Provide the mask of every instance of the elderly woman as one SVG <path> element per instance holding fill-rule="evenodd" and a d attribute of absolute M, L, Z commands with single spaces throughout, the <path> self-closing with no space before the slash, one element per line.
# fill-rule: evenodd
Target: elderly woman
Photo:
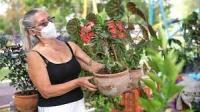
<path fill-rule="evenodd" d="M 40 9 L 33 9 L 28 11 L 20 21 L 21 30 L 24 35 L 24 48 L 26 52 L 28 66 L 28 70 L 29 76 L 39 92 L 39 96 L 38 109 L 39 112 L 84 112 L 85 110 L 83 94 L 81 87 L 87 88 L 88 90 L 95 91 L 97 87 L 88 81 L 94 77 L 78 77 L 81 71 L 81 68 L 87 71 L 91 72 L 95 72 L 104 67 L 103 64 L 98 63 L 92 60 L 79 46 L 72 42 L 64 42 L 57 39 L 57 33 L 55 25 L 52 20 L 48 13 L 44 10 Z M 33 40 L 37 40 L 37 42 L 33 42 Z"/>

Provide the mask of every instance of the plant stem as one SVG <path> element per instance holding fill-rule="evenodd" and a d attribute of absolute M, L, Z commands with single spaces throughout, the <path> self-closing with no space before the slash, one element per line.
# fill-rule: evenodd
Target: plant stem
<path fill-rule="evenodd" d="M 113 44 L 111 44 L 111 47 L 113 51 L 115 59 L 117 60 L 115 61 L 119 61 L 115 50 Z"/>

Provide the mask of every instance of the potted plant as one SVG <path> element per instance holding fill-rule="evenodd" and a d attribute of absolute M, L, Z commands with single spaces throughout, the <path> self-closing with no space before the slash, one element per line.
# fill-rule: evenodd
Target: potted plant
<path fill-rule="evenodd" d="M 28 74 L 26 70 L 26 65 L 25 54 L 21 46 L 19 45 L 16 45 L 12 46 L 7 46 L 2 55 L 1 56 L 3 60 L 4 64 L 4 66 L 8 67 L 10 71 L 9 74 L 4 78 L 11 80 L 10 85 L 15 87 L 17 91 L 14 95 L 14 105 L 17 107 L 15 108 L 21 112 L 32 111 L 33 111 L 37 109 L 37 100 L 38 102 L 37 92 L 31 81 L 28 76 Z"/>
<path fill-rule="evenodd" d="M 105 64 L 106 68 L 94 73 L 95 78 L 94 79 L 95 83 L 98 87 L 101 93 L 107 96 L 116 96 L 128 90 L 138 86 L 138 82 L 142 74 L 142 71 L 139 65 L 140 60 L 144 51 L 143 48 L 147 47 L 147 43 L 150 38 L 149 33 L 153 36 L 156 36 L 152 28 L 148 23 L 146 18 L 142 11 L 136 7 L 135 3 L 129 1 L 126 5 L 126 8 L 124 7 L 125 1 L 117 0 L 109 0 L 105 6 L 105 10 L 99 14 L 93 14 L 91 13 L 87 15 L 86 19 L 80 19 L 75 18 L 69 21 L 67 25 L 67 30 L 76 43 L 84 49 L 93 59 Z M 139 16 L 143 21 L 144 25 L 140 23 L 136 23 L 135 21 L 130 21 L 130 18 L 135 15 Z M 101 97 L 103 102 L 107 100 L 109 103 L 109 98 Z M 139 31 L 137 33 L 135 25 L 139 27 Z"/>
<path fill-rule="evenodd" d="M 130 74 L 130 70 L 137 69 L 139 68 L 139 62 L 141 58 L 143 52 L 143 48 L 146 47 L 145 42 L 149 40 L 148 29 L 152 35 L 155 35 L 150 25 L 146 21 L 145 17 L 141 10 L 137 8 L 133 2 L 127 2 L 127 11 L 129 11 L 133 14 L 139 15 L 143 19 L 146 24 L 144 25 L 137 23 L 140 28 L 140 33 L 142 32 L 144 36 L 138 35 L 134 36 L 134 27 L 135 23 L 131 23 L 128 19 L 124 19 L 126 14 L 125 9 L 122 3 L 122 1 L 118 0 L 110 0 L 106 5 L 105 12 L 106 10 L 107 15 L 103 17 L 104 16 L 92 14 L 91 13 L 87 15 L 86 19 L 78 20 L 80 19 L 75 18 L 69 21 L 67 26 L 67 30 L 74 38 L 79 39 L 78 44 L 82 44 L 81 47 L 87 47 L 87 53 L 94 59 L 106 65 L 105 69 L 94 74 L 96 78 L 97 85 L 99 84 L 97 80 L 101 77 L 101 79 L 104 77 L 108 78 L 113 77 L 117 78 L 119 76 L 127 76 L 125 74 Z M 126 90 L 120 90 L 120 87 L 118 92 L 114 92 L 108 93 L 103 92 L 106 88 L 110 91 L 107 87 L 105 88 L 101 86 L 100 91 L 107 95 L 114 96 L 121 93 Z M 131 85 L 126 86 L 120 82 L 124 86 L 121 88 L 125 88 Z M 125 77 L 125 79 L 128 77 L 132 77 L 130 76 Z M 101 81 L 105 81 L 104 79 Z M 113 79 L 116 80 L 118 79 Z"/>

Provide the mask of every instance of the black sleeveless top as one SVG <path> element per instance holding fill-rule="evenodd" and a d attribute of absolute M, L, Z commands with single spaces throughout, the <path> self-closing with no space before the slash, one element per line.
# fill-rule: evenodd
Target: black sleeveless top
<path fill-rule="evenodd" d="M 76 59 L 73 53 L 72 49 L 68 43 L 66 41 L 67 46 L 69 47 L 72 54 L 72 58 L 70 61 L 59 64 L 55 64 L 49 61 L 42 55 L 38 52 L 36 51 L 43 59 L 47 65 L 47 69 L 50 81 L 52 85 L 64 83 L 77 78 L 81 71 L 81 69 L 80 65 Z M 38 106 L 43 107 L 56 106 L 69 103 L 74 102 L 83 98 L 83 93 L 80 87 L 78 87 L 60 96 L 52 97 L 48 99 L 43 98 L 41 94 L 39 93 L 38 92 L 39 96 Z"/>

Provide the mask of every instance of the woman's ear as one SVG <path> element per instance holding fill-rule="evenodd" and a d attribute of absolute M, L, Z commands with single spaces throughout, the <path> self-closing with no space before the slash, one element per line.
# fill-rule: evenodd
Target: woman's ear
<path fill-rule="evenodd" d="M 35 36 L 36 34 L 36 30 L 32 29 L 28 29 L 29 36 L 30 35 Z"/>

